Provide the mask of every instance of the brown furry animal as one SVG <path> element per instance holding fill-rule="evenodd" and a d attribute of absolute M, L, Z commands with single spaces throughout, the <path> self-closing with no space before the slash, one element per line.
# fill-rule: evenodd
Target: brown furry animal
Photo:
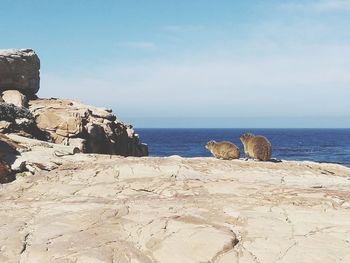
<path fill-rule="evenodd" d="M 247 133 L 240 136 L 240 139 L 244 147 L 245 158 L 251 158 L 262 161 L 267 161 L 271 159 L 272 152 L 272 148 L 271 144 L 267 139 L 266 137 L 262 136 L 256 136 L 252 134 L 248 133 Z"/>
<path fill-rule="evenodd" d="M 226 141 L 219 142 L 213 141 L 209 141 L 205 146 L 205 148 L 209 150 L 213 155 L 216 158 L 226 160 L 236 159 L 240 158 L 240 151 L 238 147 L 230 142 Z"/>

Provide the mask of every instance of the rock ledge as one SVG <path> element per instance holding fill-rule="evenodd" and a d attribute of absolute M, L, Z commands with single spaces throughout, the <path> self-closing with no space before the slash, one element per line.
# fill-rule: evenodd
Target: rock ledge
<path fill-rule="evenodd" d="M 27 161 L 35 164 L 40 160 L 56 164 L 52 171 L 40 170 L 35 176 L 23 177 L 0 188 L 0 245 L 0 262 L 62 262 L 62 260 L 76 262 L 242 262 L 349 262 L 350 224 L 350 169 L 339 165 L 304 162 L 265 163 L 250 161 L 224 161 L 211 158 L 141 158 L 109 156 L 92 154 L 54 155 L 54 148 L 37 145 L 32 147 L 32 152 L 23 153 Z"/>

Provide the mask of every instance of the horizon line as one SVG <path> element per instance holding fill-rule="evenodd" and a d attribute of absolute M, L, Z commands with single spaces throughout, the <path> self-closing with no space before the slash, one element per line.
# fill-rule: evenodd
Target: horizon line
<path fill-rule="evenodd" d="M 262 128 L 258 127 L 137 127 L 133 126 L 134 129 L 350 129 L 350 127 L 260 127 Z"/>

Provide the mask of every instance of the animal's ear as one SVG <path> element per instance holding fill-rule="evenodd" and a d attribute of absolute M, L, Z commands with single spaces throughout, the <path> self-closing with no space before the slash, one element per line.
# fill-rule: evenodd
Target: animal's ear
<path fill-rule="evenodd" d="M 244 139 L 254 137 L 254 135 L 250 133 L 245 133 L 243 134 L 242 134 L 240 138 Z"/>

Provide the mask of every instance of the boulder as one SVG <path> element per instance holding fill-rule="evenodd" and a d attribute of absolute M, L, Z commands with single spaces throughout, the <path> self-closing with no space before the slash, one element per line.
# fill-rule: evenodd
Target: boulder
<path fill-rule="evenodd" d="M 82 132 L 82 128 L 81 126 L 82 122 L 82 118 L 79 113 L 68 112 L 63 109 L 59 109 L 57 110 L 53 109 L 49 109 L 43 112 L 37 116 L 36 121 L 39 128 L 49 131 L 54 131 L 57 135 L 65 137 L 71 137 L 78 134 Z"/>
<path fill-rule="evenodd" d="M 3 92 L 2 97 L 3 102 L 4 102 L 15 105 L 15 106 L 20 107 L 26 107 L 27 103 L 27 99 L 25 95 L 24 95 L 20 92 L 16 90 L 7 90 Z"/>
<path fill-rule="evenodd" d="M 0 50 L 0 91 L 11 90 L 17 90 L 30 97 L 32 97 L 38 92 L 40 85 L 40 61 L 38 57 L 35 52 L 31 49 L 8 49 L 6 50 Z"/>
<path fill-rule="evenodd" d="M 144 156 L 148 155 L 148 149 L 147 145 L 141 144 L 138 136 L 134 131 L 131 125 L 125 124 L 118 120 L 112 113 L 110 109 L 100 108 L 83 104 L 76 101 L 60 99 L 37 99 L 29 101 L 29 110 L 33 115 L 38 128 L 49 135 L 50 139 L 55 143 L 71 146 L 77 146 L 82 152 L 93 153 L 109 154 L 127 156 Z"/>

